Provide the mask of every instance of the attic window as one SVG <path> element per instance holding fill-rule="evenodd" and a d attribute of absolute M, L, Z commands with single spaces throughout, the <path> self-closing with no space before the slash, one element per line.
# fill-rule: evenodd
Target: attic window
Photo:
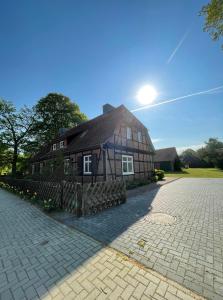
<path fill-rule="evenodd" d="M 142 135 L 141 131 L 138 131 L 137 135 L 138 139 L 138 142 L 142 142 Z"/>
<path fill-rule="evenodd" d="M 64 148 L 64 141 L 60 141 L 60 148 Z"/>
<path fill-rule="evenodd" d="M 87 134 L 88 130 L 85 130 L 80 136 L 80 138 L 82 138 Z"/>
<path fill-rule="evenodd" d="M 53 151 L 57 150 L 56 149 L 56 144 L 53 144 Z"/>
<path fill-rule="evenodd" d="M 127 127 L 127 139 L 132 139 L 132 131 L 130 127 Z"/>

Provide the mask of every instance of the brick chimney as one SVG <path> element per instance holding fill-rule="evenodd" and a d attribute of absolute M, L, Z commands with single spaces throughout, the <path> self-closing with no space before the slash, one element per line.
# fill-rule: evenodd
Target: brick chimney
<path fill-rule="evenodd" d="M 116 108 L 111 105 L 107 103 L 108 104 L 104 104 L 103 107 L 103 114 L 107 113 L 115 109 Z"/>

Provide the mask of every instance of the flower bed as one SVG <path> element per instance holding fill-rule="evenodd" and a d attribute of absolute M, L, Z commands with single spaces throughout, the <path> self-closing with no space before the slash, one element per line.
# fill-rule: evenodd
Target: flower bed
<path fill-rule="evenodd" d="M 0 188 L 4 189 L 16 195 L 25 200 L 42 207 L 44 210 L 48 212 L 54 210 L 58 208 L 52 200 L 53 199 L 46 199 L 42 201 L 43 200 L 39 199 L 37 192 L 30 191 L 29 189 L 21 190 L 16 187 L 4 182 L 0 182 Z"/>

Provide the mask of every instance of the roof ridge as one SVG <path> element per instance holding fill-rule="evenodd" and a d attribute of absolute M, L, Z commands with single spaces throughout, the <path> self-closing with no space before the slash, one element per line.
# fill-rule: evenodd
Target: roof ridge
<path fill-rule="evenodd" d="M 170 149 L 176 149 L 176 147 L 172 146 L 174 147 L 168 147 L 164 148 L 156 149 L 156 151 Z"/>
<path fill-rule="evenodd" d="M 69 132 L 75 129 L 79 130 L 82 126 L 87 125 L 92 122 L 96 122 L 101 119 L 104 118 L 108 117 L 109 116 L 115 112 L 116 112 L 125 106 L 123 105 L 121 105 L 117 107 L 113 109 L 114 110 L 108 112 L 104 114 L 102 113 L 101 115 L 97 116 L 94 118 L 81 123 L 76 126 L 73 127 L 67 130 L 63 135 L 55 137 L 55 139 L 57 139 L 61 137 L 69 136 Z"/>

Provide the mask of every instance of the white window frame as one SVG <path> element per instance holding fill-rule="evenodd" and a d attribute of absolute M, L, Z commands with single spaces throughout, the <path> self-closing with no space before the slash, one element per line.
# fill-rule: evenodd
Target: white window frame
<path fill-rule="evenodd" d="M 92 174 L 92 171 L 90 171 L 90 165 L 92 168 L 92 155 L 86 155 L 84 156 L 83 157 L 83 173 L 84 175 L 88 175 Z M 87 166 L 87 168 L 84 167 Z"/>
<path fill-rule="evenodd" d="M 65 144 L 64 141 L 60 141 L 60 149 L 64 148 Z"/>
<path fill-rule="evenodd" d="M 53 144 L 53 151 L 57 150 L 56 149 L 56 144 Z"/>
<path fill-rule="evenodd" d="M 139 131 L 138 130 L 137 135 L 138 142 L 142 142 L 142 133 L 143 132 Z"/>
<path fill-rule="evenodd" d="M 127 127 L 127 139 L 130 140 L 132 139 L 132 129 L 129 127 Z"/>
<path fill-rule="evenodd" d="M 122 155 L 122 172 L 123 175 L 130 175 L 134 174 L 134 163 L 133 156 L 127 155 Z M 129 171 L 128 168 L 128 163 L 129 163 L 132 162 L 132 171 Z M 123 170 L 123 166 L 126 162 L 127 164 L 127 172 L 124 172 Z M 124 159 L 126 159 L 126 161 L 123 160 Z"/>
<path fill-rule="evenodd" d="M 65 175 L 69 175 L 70 161 L 69 157 L 68 159 L 65 159 L 64 162 L 64 173 Z"/>

